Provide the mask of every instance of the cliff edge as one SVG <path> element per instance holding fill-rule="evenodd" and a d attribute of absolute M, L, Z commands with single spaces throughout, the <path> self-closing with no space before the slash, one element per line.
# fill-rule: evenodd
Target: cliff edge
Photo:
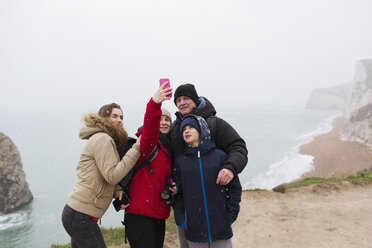
<path fill-rule="evenodd" d="M 345 111 L 345 117 L 347 121 L 342 131 L 341 135 L 341 139 L 347 141 L 356 141 L 369 146 L 372 147 L 372 60 L 362 60 L 357 62 L 356 67 L 356 72 L 353 81 L 353 85 L 349 99 Z"/>
<path fill-rule="evenodd" d="M 346 83 L 330 88 L 318 88 L 313 90 L 309 98 L 306 103 L 305 107 L 311 109 L 338 109 L 343 111 L 346 107 L 352 86 L 352 82 Z"/>
<path fill-rule="evenodd" d="M 9 213 L 26 204 L 30 202 L 33 198 L 32 194 L 29 188 L 23 168 L 19 152 L 17 148 L 10 138 L 0 132 L 0 214 L 5 213 Z"/>

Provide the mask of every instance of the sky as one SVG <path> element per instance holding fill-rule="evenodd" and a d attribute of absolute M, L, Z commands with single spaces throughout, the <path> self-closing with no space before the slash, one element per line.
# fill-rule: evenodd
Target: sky
<path fill-rule="evenodd" d="M 145 104 L 158 87 L 160 78 L 169 78 L 173 89 L 184 83 L 194 83 L 199 95 L 207 96 L 212 102 L 220 104 L 238 104 L 244 106 L 251 104 L 276 103 L 304 104 L 314 88 L 331 87 L 353 80 L 356 61 L 372 58 L 372 0 L 241 0 L 138 0 L 134 1 L 120 0 L 57 0 L 0 0 L 0 107 L 25 106 L 39 106 L 103 104 L 114 102 L 122 104 Z"/>

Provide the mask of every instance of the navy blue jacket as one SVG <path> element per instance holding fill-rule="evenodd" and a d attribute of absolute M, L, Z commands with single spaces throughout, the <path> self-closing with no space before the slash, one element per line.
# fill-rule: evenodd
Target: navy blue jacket
<path fill-rule="evenodd" d="M 199 116 L 193 116 L 198 120 L 201 127 L 200 144 L 198 147 L 186 147 L 184 154 L 178 157 L 175 162 L 174 171 L 174 177 L 179 189 L 175 199 L 175 208 L 174 208 L 176 224 L 186 229 L 186 238 L 191 241 L 196 242 L 212 242 L 218 240 L 225 240 L 232 237 L 232 233 L 231 224 L 236 220 L 240 207 L 242 188 L 237 175 L 228 185 L 224 186 L 216 184 L 217 176 L 223 165 L 227 157 L 225 153 L 221 150 L 216 148 L 210 137 L 210 133 L 207 124 L 203 118 Z"/>

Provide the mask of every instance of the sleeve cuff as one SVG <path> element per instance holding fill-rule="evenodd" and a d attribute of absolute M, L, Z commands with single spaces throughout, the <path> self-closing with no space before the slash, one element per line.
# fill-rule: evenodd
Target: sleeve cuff
<path fill-rule="evenodd" d="M 185 221 L 179 226 L 183 229 L 187 228 L 186 227 L 186 221 Z"/>

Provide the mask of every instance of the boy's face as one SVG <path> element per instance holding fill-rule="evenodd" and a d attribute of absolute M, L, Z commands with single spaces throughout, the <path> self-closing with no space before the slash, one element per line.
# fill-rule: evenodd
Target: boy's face
<path fill-rule="evenodd" d="M 199 141 L 200 135 L 198 131 L 193 127 L 189 125 L 188 125 L 184 127 L 183 132 L 183 137 L 184 141 L 192 147 L 196 147 L 199 145 Z"/>

